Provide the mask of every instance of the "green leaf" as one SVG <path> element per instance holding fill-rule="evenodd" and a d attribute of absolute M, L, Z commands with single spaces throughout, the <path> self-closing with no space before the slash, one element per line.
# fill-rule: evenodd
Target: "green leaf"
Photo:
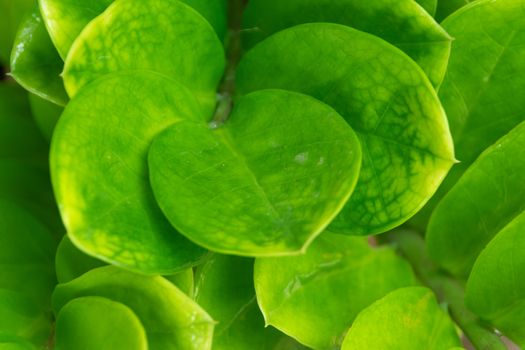
<path fill-rule="evenodd" d="M 27 13 L 29 13 L 34 6 L 36 0 L 0 0 L 0 12 L 2 15 L 2 19 L 0 22 L 0 65 L 6 65 L 9 63 L 9 59 L 14 40 L 19 24 Z"/>
<path fill-rule="evenodd" d="M 178 1 L 154 0 L 116 1 L 101 15 L 89 23 L 74 43 L 65 62 L 64 79 L 66 90 L 70 96 L 74 96 L 83 86 L 101 76 L 115 71 L 146 70 L 156 72 L 177 80 L 189 88 L 196 96 L 206 115 L 211 115 L 216 103 L 216 88 L 223 74 L 225 61 L 223 47 L 209 23 L 192 8 Z"/>
<path fill-rule="evenodd" d="M 38 349 L 34 347 L 31 343 L 26 341 L 25 339 L 10 335 L 2 334 L 0 332 L 0 350 L 34 350 Z"/>
<path fill-rule="evenodd" d="M 193 298 L 194 294 L 194 273 L 193 268 L 188 268 L 176 274 L 169 275 L 163 276 L 168 280 L 176 286 L 183 292 L 191 298 Z"/>
<path fill-rule="evenodd" d="M 290 349 L 294 343 L 288 337 L 271 327 L 265 327 L 264 320 L 256 301 L 253 280 L 253 260 L 244 258 L 214 254 L 206 263 L 198 267 L 196 274 L 196 302 L 208 311 L 218 323 L 215 329 L 213 344 L 213 350 L 267 350 Z"/>
<path fill-rule="evenodd" d="M 446 313 L 442 311 L 437 303 L 434 295 L 430 290 L 420 287 L 410 287 L 394 291 L 361 312 L 355 321 L 344 341 L 342 350 L 359 350 L 363 349 L 386 350 L 448 350 L 461 344 L 453 324 Z"/>
<path fill-rule="evenodd" d="M 41 136 L 31 117 L 31 112 L 28 101 L 27 93 L 17 85 L 3 82 L 0 85 L 0 158 L 7 159 L 15 159 L 27 163 L 43 165 L 47 163 L 45 157 L 48 147 L 45 141 Z"/>
<path fill-rule="evenodd" d="M 241 61 L 237 74 L 237 87 L 240 94 L 267 88 L 279 88 L 301 92 L 317 98 L 331 106 L 348 122 L 358 135 L 362 145 L 363 163 L 358 183 L 353 194 L 343 210 L 330 227 L 331 231 L 360 235 L 384 232 L 402 223 L 418 211 L 435 191 L 450 168 L 454 159 L 452 144 L 445 115 L 434 90 L 419 67 L 400 51 L 374 36 L 341 25 L 329 24 L 306 24 L 283 31 L 269 38 L 247 53 Z"/>
<path fill-rule="evenodd" d="M 475 1 L 473 0 L 438 0 L 435 18 L 440 22 L 459 9 L 464 6 Z"/>
<path fill-rule="evenodd" d="M 244 28 L 249 29 L 245 35 L 248 48 L 252 46 L 267 36 L 289 27 L 300 24 L 316 22 L 328 22 L 346 25 L 371 34 L 378 36 L 401 49 L 416 61 L 423 69 L 430 79 L 434 86 L 439 86 L 445 74 L 451 43 L 451 38 L 434 20 L 428 13 L 413 0 L 377 0 L 369 2 L 358 0 L 285 0 L 250 0 L 244 16 Z M 354 49 L 353 44 L 344 44 L 349 48 Z M 320 58 L 327 60 L 324 53 Z"/>
<path fill-rule="evenodd" d="M 273 258 L 257 258 L 255 265 L 255 285 L 258 303 L 265 317 L 266 323 L 272 325 L 306 345 L 315 349 L 335 349 L 339 347 L 344 336 L 357 314 L 364 308 L 387 293 L 398 288 L 415 284 L 415 278 L 408 263 L 396 256 L 393 250 L 386 248 L 374 249 L 368 246 L 366 238 L 352 237 L 325 232 L 313 242 L 306 254 L 295 257 Z"/>
<path fill-rule="evenodd" d="M 18 336 L 40 345 L 47 339 L 51 330 L 51 319 L 47 313 L 50 309 L 52 291 L 56 283 L 53 262 L 53 258 L 56 244 L 47 228 L 30 215 L 27 211 L 2 198 L 0 202 L 0 263 L 2 267 L 0 271 L 0 332 Z"/>
<path fill-rule="evenodd" d="M 416 0 L 416 2 L 422 6 L 431 16 L 434 16 L 436 13 L 437 6 L 438 4 L 438 0 Z"/>
<path fill-rule="evenodd" d="M 147 161 L 147 152 L 151 142 L 156 135 L 169 126 L 183 119 L 204 119 L 194 98 L 186 89 L 174 81 L 150 72 L 129 72 L 109 75 L 94 82 L 84 89 L 69 103 L 56 128 L 51 148 L 51 167 L 53 184 L 64 222 L 71 240 L 83 251 L 102 260 L 140 272 L 171 274 L 198 263 L 205 253 L 203 249 L 194 245 L 176 232 L 165 219 L 154 200 L 148 180 Z"/>
<path fill-rule="evenodd" d="M 72 45 L 75 40 L 87 24 L 106 9 L 114 0 L 84 0 L 80 1 L 56 0 L 38 0 L 41 12 L 50 36 L 61 57 L 65 60 Z"/>
<path fill-rule="evenodd" d="M 213 251 L 249 256 L 272 256 L 301 252 L 324 229 L 343 206 L 355 186 L 361 162 L 360 146 L 356 136 L 341 117 L 330 107 L 308 96 L 280 90 L 266 90 L 247 95 L 238 100 L 228 121 L 219 127 L 191 121 L 176 123 L 155 139 L 149 154 L 149 167 L 152 187 L 159 205 L 174 227 L 193 241 Z"/>
<path fill-rule="evenodd" d="M 15 40 L 11 58 L 11 74 L 14 79 L 26 89 L 35 94 L 58 105 L 65 105 L 68 100 L 60 74 L 63 68 L 63 63 L 51 41 L 39 12 L 38 7 L 22 22 Z"/>
<path fill-rule="evenodd" d="M 0 271 L 0 288 L 13 291 L 27 297 L 36 304 L 44 308 L 49 304 L 51 293 L 56 282 L 55 277 L 53 260 L 56 247 L 56 243 L 47 228 L 23 209 L 5 199 L 0 199 L 0 262 L 3 267 Z"/>
<path fill-rule="evenodd" d="M 74 41 L 89 22 L 103 12 L 114 0 L 84 0 L 80 1 L 58 0 L 39 0 L 41 10 L 48 29 L 55 45 L 60 53 L 61 57 L 65 59 Z M 227 0 L 182 0 L 203 15 L 210 23 L 214 28 L 221 39 L 225 37 L 227 26 L 226 20 L 227 8 Z M 138 0 L 135 4 L 140 3 Z"/>
<path fill-rule="evenodd" d="M 190 6 L 200 13 L 212 26 L 215 30 L 220 40 L 222 40 L 226 38 L 227 31 L 228 27 L 227 22 L 228 6 L 228 0 L 180 0 Z"/>
<path fill-rule="evenodd" d="M 72 300 L 63 307 L 58 315 L 56 326 L 56 350 L 148 350 L 148 344 L 145 332 L 140 321 L 130 308 L 120 303 L 99 297 L 83 297 Z"/>
<path fill-rule="evenodd" d="M 134 312 L 144 327 L 150 349 L 177 350 L 210 350 L 213 332 L 214 323 L 210 316 L 188 297 L 171 283 L 162 277 L 145 276 L 125 271 L 113 266 L 108 266 L 95 269 L 68 283 L 60 284 L 55 290 L 53 297 L 53 305 L 57 314 L 71 300 L 86 296 L 97 296 L 106 298 L 125 305 Z"/>
<path fill-rule="evenodd" d="M 416 225 L 424 227 L 439 200 L 449 191 L 480 153 L 525 119 L 525 59 L 525 4 L 525 0 L 482 0 L 473 2 L 469 5 L 462 8 L 444 21 L 443 26 L 454 38 L 447 74 L 439 92 L 440 98 L 447 113 L 456 151 L 456 156 L 460 163 L 453 168 L 435 197 L 419 215 Z"/>
<path fill-rule="evenodd" d="M 95 268 L 106 265 L 103 262 L 90 256 L 85 254 L 75 247 L 67 235 L 65 235 L 62 239 L 57 249 L 55 261 L 56 274 L 59 283 L 64 283 L 69 282 L 89 271 Z"/>
<path fill-rule="evenodd" d="M 448 194 L 439 203 L 430 220 L 427 235 L 427 244 L 429 252 L 433 259 L 454 274 L 468 276 L 474 262 L 481 251 L 500 230 L 525 209 L 525 161 L 525 122 L 522 122 L 519 126 L 486 150 L 466 172 Z"/>
<path fill-rule="evenodd" d="M 497 234 L 481 253 L 475 262 L 467 284 L 466 295 L 466 302 L 469 308 L 492 324 L 499 330 L 519 345 L 525 348 L 525 257 L 523 253 L 525 249 L 525 210 Z"/>
<path fill-rule="evenodd" d="M 44 312 L 41 305 L 36 305 L 32 299 L 18 292 L 4 289 L 0 287 L 0 335 L 4 334 L 22 339 L 36 345 L 40 348 L 46 341 L 51 334 L 52 330 L 52 317 L 50 313 Z M 2 349 L 1 340 L 0 338 L 0 349 Z"/>
<path fill-rule="evenodd" d="M 30 105 L 34 120 L 37 126 L 46 140 L 50 141 L 55 127 L 58 120 L 63 111 L 63 107 L 57 105 L 46 100 L 41 98 L 34 94 L 29 94 L 29 99 Z"/>

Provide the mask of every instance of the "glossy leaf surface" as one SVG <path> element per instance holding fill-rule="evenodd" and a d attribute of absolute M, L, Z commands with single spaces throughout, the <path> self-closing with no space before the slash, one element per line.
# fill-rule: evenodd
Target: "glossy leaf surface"
<path fill-rule="evenodd" d="M 238 90 L 240 94 L 267 88 L 279 88 L 301 92 L 315 97 L 332 106 L 351 126 L 359 136 L 363 153 L 363 163 L 357 187 L 345 207 L 329 228 L 334 231 L 361 235 L 383 232 L 402 223 L 419 210 L 434 192 L 452 165 L 454 158 L 452 144 L 445 115 L 432 87 L 419 67 L 396 48 L 373 36 L 344 26 L 332 24 L 307 24 L 288 29 L 270 37 L 246 54 L 240 63 L 237 76 Z"/>
<path fill-rule="evenodd" d="M 170 79 L 152 73 L 142 72 L 116 74 L 102 78 L 87 87 L 69 103 L 56 128 L 51 151 L 51 170 L 55 192 L 69 236 L 75 245 L 85 252 L 108 262 L 146 273 L 174 273 L 198 262 L 206 252 L 191 243 L 173 229 L 159 210 L 150 188 L 147 167 L 147 152 L 151 142 L 157 134 L 172 124 L 185 119 L 204 119 L 196 101 L 186 89 Z"/>
<path fill-rule="evenodd" d="M 255 265 L 255 286 L 259 305 L 265 316 L 266 323 L 274 326 L 306 345 L 315 349 L 335 349 L 340 346 L 343 338 L 354 319 L 360 311 L 389 292 L 398 288 L 415 284 L 416 282 L 409 265 L 389 249 L 374 249 L 369 246 L 364 238 L 352 237 L 325 232 L 313 242 L 305 255 L 294 257 L 272 258 L 257 258 Z"/>
<path fill-rule="evenodd" d="M 146 70 L 160 73 L 176 80 L 186 86 L 194 93 L 206 114 L 210 114 L 215 106 L 216 89 L 224 69 L 224 51 L 221 43 L 208 22 L 192 8 L 178 1 L 151 0 L 115 2 L 101 15 L 89 23 L 74 43 L 67 57 L 64 70 L 64 80 L 66 89 L 70 96 L 75 95 L 81 87 L 101 76 L 115 71 Z"/>
<path fill-rule="evenodd" d="M 435 350 L 448 350 L 461 344 L 453 324 L 448 316 L 439 306 L 432 292 L 426 288 L 418 287 L 410 287 L 394 291 L 361 312 L 355 321 L 344 341 L 342 350 L 357 350 L 364 349 L 387 350 L 418 350 L 422 349 Z"/>
<path fill-rule="evenodd" d="M 99 297 L 80 297 L 72 300 L 63 307 L 58 315 L 56 326 L 56 350 L 148 350 L 148 345 L 146 335 L 142 324 L 133 311 L 123 304 Z"/>
<path fill-rule="evenodd" d="M 15 80 L 27 90 L 47 100 L 59 105 L 66 105 L 68 98 L 60 75 L 63 68 L 63 63 L 51 41 L 37 7 L 21 24 L 21 26 L 16 37 L 11 57 L 11 74 Z"/>
<path fill-rule="evenodd" d="M 256 301 L 253 280 L 253 260 L 244 258 L 214 254 L 205 264 L 199 266 L 196 272 L 196 302 L 208 311 L 217 322 L 214 334 L 213 350 L 243 350 L 247 349 L 260 350 L 277 350 L 300 349 L 302 348 L 288 337 L 271 327 L 265 327 L 264 320 Z"/>
<path fill-rule="evenodd" d="M 427 243 L 430 255 L 444 267 L 452 273 L 467 276 L 475 260 L 481 251 L 500 230 L 525 209 L 525 154 L 525 122 L 523 122 L 482 154 L 438 205 L 431 218 L 427 234 Z"/>
<path fill-rule="evenodd" d="M 439 86 L 445 73 L 451 44 L 451 38 L 434 20 L 428 13 L 413 0 L 377 0 L 369 2 L 358 0 L 289 0 L 285 1 L 277 0 L 250 0 L 244 16 L 244 27 L 251 30 L 247 31 L 246 38 L 247 46 L 250 47 L 266 37 L 279 31 L 299 24 L 317 22 L 327 22 L 343 24 L 377 36 L 400 48 L 416 61 L 423 69 L 434 86 Z M 354 45 L 350 43 L 345 45 L 350 48 Z"/>
<path fill-rule="evenodd" d="M 187 296 L 167 280 L 161 277 L 150 277 L 136 274 L 111 266 L 94 269 L 71 282 L 57 286 L 53 296 L 53 304 L 55 311 L 59 312 L 70 300 L 86 296 L 97 296 L 107 298 L 124 305 L 131 309 L 141 322 L 146 332 L 149 348 L 156 349 L 176 350 L 180 349 L 197 350 L 210 350 L 214 324 L 209 315 Z"/>
<path fill-rule="evenodd" d="M 0 22 L 0 64 L 7 65 L 9 61 L 10 54 L 13 46 L 13 42 L 17 32 L 19 24 L 23 19 L 31 10 L 34 6 L 35 0 L 0 0 L 0 12 L 2 15 L 2 19 Z"/>
<path fill-rule="evenodd" d="M 266 90 L 247 95 L 238 100 L 231 115 L 225 124 L 215 128 L 204 123 L 182 122 L 175 124 L 155 140 L 149 153 L 150 177 L 154 193 L 159 205 L 174 227 L 193 241 L 211 250 L 226 253 L 251 256 L 283 255 L 303 251 L 312 239 L 323 230 L 343 206 L 355 186 L 361 162 L 361 155 L 359 143 L 353 131 L 335 111 L 323 103 L 304 95 L 280 90 Z"/>
<path fill-rule="evenodd" d="M 418 226 L 424 227 L 432 211 L 438 202 L 453 186 L 484 149 L 488 147 L 525 119 L 525 63 L 525 0 L 480 0 L 463 7 L 445 20 L 442 25 L 454 38 L 447 74 L 439 92 L 439 96 L 447 113 L 456 151 L 456 157 L 460 162 L 452 170 L 434 198 L 419 216 Z"/>
<path fill-rule="evenodd" d="M 525 210 L 499 232 L 481 253 L 475 263 L 468 281 L 466 295 L 466 304 L 479 315 L 490 322 L 500 331 L 521 346 L 525 346 L 525 258 L 523 254 L 525 250 Z"/>

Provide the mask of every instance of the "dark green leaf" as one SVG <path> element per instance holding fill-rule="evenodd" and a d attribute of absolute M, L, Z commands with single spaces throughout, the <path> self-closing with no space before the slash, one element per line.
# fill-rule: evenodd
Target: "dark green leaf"
<path fill-rule="evenodd" d="M 63 68 L 63 63 L 51 41 L 37 7 L 21 24 L 20 28 L 16 37 L 11 57 L 11 74 L 16 81 L 26 89 L 35 94 L 58 105 L 65 105 L 68 100 L 60 74 Z"/>
<path fill-rule="evenodd" d="M 453 148 L 445 115 L 432 87 L 419 67 L 398 49 L 371 35 L 344 26 L 332 24 L 307 24 L 283 31 L 267 39 L 245 55 L 239 66 L 237 77 L 238 91 L 242 94 L 265 88 L 279 88 L 301 92 L 315 97 L 332 106 L 351 126 L 359 136 L 363 152 L 363 165 L 356 189 L 345 207 L 329 228 L 334 231 L 360 235 L 384 232 L 404 222 L 421 208 L 435 191 L 454 161 Z"/>
<path fill-rule="evenodd" d="M 1 16 L 0 25 L 0 65 L 8 65 L 10 54 L 12 49 L 14 40 L 19 24 L 27 13 L 29 13 L 35 4 L 36 0 L 0 0 L 0 12 Z"/>
<path fill-rule="evenodd" d="M 174 227 L 191 240 L 211 250 L 247 256 L 272 256 L 301 252 L 325 228 L 346 202 L 355 185 L 361 163 L 361 153 L 359 143 L 353 131 L 335 111 L 323 103 L 304 95 L 280 90 L 266 90 L 243 96 L 236 104 L 226 124 L 218 126 L 182 120 L 168 129 L 155 140 L 149 154 L 150 177 L 154 193 L 159 205 Z"/>
<path fill-rule="evenodd" d="M 288 337 L 271 327 L 265 328 L 263 317 L 257 305 L 253 281 L 253 260 L 249 259 L 222 255 L 214 255 L 207 262 L 197 269 L 196 302 L 207 310 L 218 323 L 215 330 L 213 345 L 213 350 L 271 350 L 290 349 L 293 343 Z M 284 346 L 286 342 L 291 343 L 286 347 Z"/>
<path fill-rule="evenodd" d="M 57 105 L 46 100 L 41 98 L 34 94 L 29 94 L 29 100 L 34 120 L 37 126 L 46 139 L 46 140 L 50 141 L 55 127 L 58 120 L 63 111 L 63 107 Z"/>

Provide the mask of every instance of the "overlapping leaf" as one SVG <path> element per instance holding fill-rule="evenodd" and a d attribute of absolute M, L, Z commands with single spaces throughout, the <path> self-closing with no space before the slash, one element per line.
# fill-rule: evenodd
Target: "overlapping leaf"
<path fill-rule="evenodd" d="M 309 242 L 324 229 L 343 206 L 354 188 L 361 163 L 360 147 L 356 136 L 341 117 L 330 107 L 308 96 L 279 90 L 266 90 L 247 95 L 238 100 L 228 121 L 215 129 L 202 122 L 191 121 L 176 123 L 155 139 L 150 151 L 149 162 L 151 182 L 156 199 L 173 226 L 193 241 L 213 251 L 252 256 L 272 256 L 296 253 L 304 250 Z"/>
<path fill-rule="evenodd" d="M 64 73 L 64 84 L 69 95 L 74 96 L 83 86 L 101 76 L 116 71 L 143 70 L 153 71 L 174 79 L 183 84 L 193 92 L 206 114 L 211 115 L 216 103 L 216 89 L 224 69 L 224 51 L 221 43 L 209 23 L 193 9 L 181 2 L 173 0 L 148 0 L 144 1 L 123 0 L 115 2 L 99 16 L 88 24 L 73 44 L 65 62 Z"/>
<path fill-rule="evenodd" d="M 94 269 L 70 282 L 57 286 L 53 295 L 53 306 L 57 315 L 61 313 L 70 301 L 83 297 L 96 296 L 106 298 L 123 305 L 134 313 L 142 325 L 145 331 L 149 349 L 182 350 L 210 350 L 214 325 L 213 321 L 208 314 L 187 296 L 167 280 L 161 277 L 151 277 L 136 274 L 111 266 Z M 91 313 L 87 315 L 86 326 L 96 324 L 96 320 L 103 322 L 107 315 L 103 313 Z M 102 337 L 108 330 L 104 328 L 93 328 L 85 330 L 96 332 L 98 337 Z M 73 322 L 75 327 L 80 320 L 75 315 L 71 315 L 69 322 Z M 135 319 L 133 327 L 138 327 Z M 132 321 L 128 318 L 128 323 Z"/>
<path fill-rule="evenodd" d="M 438 205 L 431 218 L 427 234 L 427 241 L 429 252 L 433 258 L 452 273 L 467 276 L 474 262 L 481 251 L 500 230 L 525 209 L 525 126 L 525 121 L 484 152 L 466 172 L 452 189 Z"/>
<path fill-rule="evenodd" d="M 419 67 L 398 50 L 376 37 L 344 26 L 333 24 L 307 24 L 285 30 L 267 39 L 245 55 L 239 66 L 237 77 L 238 90 L 240 94 L 267 88 L 280 88 L 306 93 L 330 105 L 345 118 L 359 136 L 363 152 L 363 165 L 356 189 L 345 207 L 330 227 L 334 231 L 362 235 L 382 232 L 399 225 L 419 210 L 434 192 L 452 165 L 454 159 L 452 142 L 443 110 L 432 87 Z"/>
<path fill-rule="evenodd" d="M 11 74 L 16 81 L 29 91 L 45 99 L 62 106 L 66 104 L 68 99 L 62 80 L 60 76 L 63 68 L 63 63 L 51 41 L 37 7 L 21 24 L 17 35 L 15 39 L 14 47 L 11 56 Z"/>
<path fill-rule="evenodd" d="M 365 239 L 329 233 L 323 233 L 311 246 L 305 255 L 294 257 L 272 258 L 257 258 L 255 266 L 255 284 L 258 302 L 265 317 L 266 323 L 274 326 L 306 345 L 315 349 L 335 349 L 340 346 L 343 338 L 354 319 L 360 311 L 389 292 L 398 288 L 415 284 L 415 280 L 409 265 L 403 260 L 395 255 L 392 250 L 383 248 L 376 250 L 369 247 Z"/>
<path fill-rule="evenodd" d="M 461 162 L 454 167 L 433 199 L 419 214 L 414 224 L 422 228 L 426 226 L 428 219 L 439 200 L 447 193 L 481 152 L 525 119 L 525 63 L 525 0 L 482 0 L 473 2 L 457 11 L 443 22 L 443 27 L 454 37 L 448 70 L 444 81 L 439 91 L 439 95 L 448 117 L 456 151 L 456 158 Z"/>
<path fill-rule="evenodd" d="M 263 317 L 257 305 L 253 283 L 253 260 L 244 258 L 220 255 L 215 255 L 197 269 L 196 301 L 209 312 L 218 323 L 215 329 L 213 344 L 213 350 L 243 350 L 247 349 L 260 350 L 279 350 L 300 349 L 300 346 L 283 334 L 271 327 L 265 327 Z"/>
<path fill-rule="evenodd" d="M 376 35 L 401 49 L 416 61 L 426 73 L 434 86 L 439 86 L 445 73 L 451 44 L 451 38 L 434 20 L 428 13 L 413 0 L 377 0 L 369 2 L 358 0 L 289 0 L 285 1 L 277 0 L 250 0 L 244 15 L 244 26 L 247 30 L 245 37 L 245 43 L 249 48 L 264 38 L 279 31 L 299 24 L 317 22 L 327 22 L 343 24 Z"/>
<path fill-rule="evenodd" d="M 64 222 L 71 240 L 80 248 L 87 253 L 109 262 L 147 273 L 172 273 L 197 263 L 205 253 L 176 232 L 162 215 L 153 197 L 148 180 L 147 161 L 147 151 L 154 137 L 167 127 L 181 120 L 204 119 L 197 103 L 188 90 L 172 80 L 150 72 L 114 74 L 101 78 L 84 89 L 69 103 L 55 131 L 51 152 L 51 166 L 54 188 Z"/>
<path fill-rule="evenodd" d="M 148 343 L 145 331 L 140 321 L 130 308 L 120 303 L 101 297 L 82 297 L 74 299 L 68 303 L 60 310 L 56 323 L 56 350 L 68 350 L 72 349 L 83 350 L 103 349 L 126 350 L 148 350 Z"/>

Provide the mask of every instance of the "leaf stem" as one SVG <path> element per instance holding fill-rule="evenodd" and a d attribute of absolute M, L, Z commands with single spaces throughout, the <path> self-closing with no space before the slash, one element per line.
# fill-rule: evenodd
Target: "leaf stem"
<path fill-rule="evenodd" d="M 209 125 L 213 128 L 216 128 L 223 124 L 228 118 L 231 112 L 233 105 L 233 97 L 235 90 L 235 72 L 241 56 L 241 39 L 240 35 L 242 22 L 242 15 L 245 5 L 245 0 L 229 0 L 228 5 L 228 32 L 226 40 L 226 54 L 227 62 L 223 78 L 218 90 L 218 98 L 216 110 L 213 118 Z"/>
<path fill-rule="evenodd" d="M 440 269 L 428 256 L 423 238 L 415 233 L 404 230 L 397 230 L 382 236 L 383 239 L 394 244 L 400 252 L 411 264 L 416 274 L 422 283 L 431 288 L 436 294 L 439 300 L 448 304 L 450 315 L 475 347 L 480 350 L 507 350 L 507 348 L 499 337 L 490 326 L 469 310 L 467 308 L 464 302 L 464 286 L 462 282 L 452 277 Z"/>

